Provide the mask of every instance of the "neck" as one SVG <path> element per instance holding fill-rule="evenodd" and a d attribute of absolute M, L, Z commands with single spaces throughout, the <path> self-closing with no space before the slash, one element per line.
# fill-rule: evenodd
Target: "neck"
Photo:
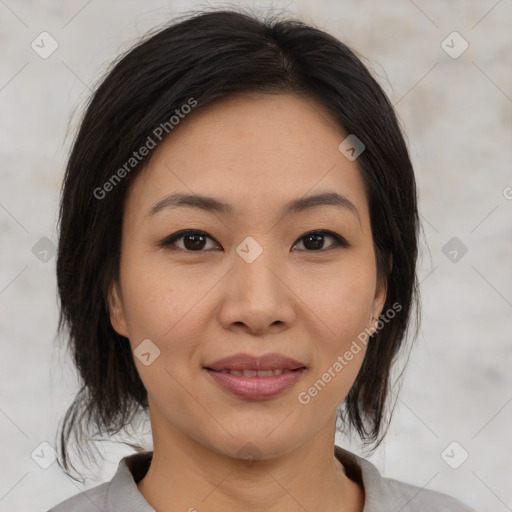
<path fill-rule="evenodd" d="M 146 476 L 136 485 L 151 506 L 160 512 L 207 510 L 211 512 L 249 510 L 256 512 L 302 512 L 320 508 L 327 512 L 363 512 L 364 490 L 346 476 L 342 465 L 334 456 L 335 417 L 331 422 L 311 440 L 282 456 L 266 460 L 241 460 L 226 456 L 196 442 L 182 432 L 174 430 L 166 424 L 165 435 L 155 435 L 159 429 L 153 429 L 154 448 L 152 461 Z"/>

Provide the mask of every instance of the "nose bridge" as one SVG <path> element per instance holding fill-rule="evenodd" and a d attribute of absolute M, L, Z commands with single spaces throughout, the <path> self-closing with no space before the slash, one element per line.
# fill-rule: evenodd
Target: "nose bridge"
<path fill-rule="evenodd" d="M 222 321 L 227 325 L 243 323 L 254 331 L 263 331 L 274 324 L 288 324 L 293 318 L 294 313 L 293 302 L 293 295 L 285 283 L 285 262 L 278 260 L 283 257 L 278 251 L 270 247 L 271 237 L 258 236 L 259 241 L 254 237 L 247 237 L 236 247 L 231 275 L 231 284 L 226 289 L 227 294 L 224 298 L 222 310 Z"/>
<path fill-rule="evenodd" d="M 247 295 L 246 300 L 255 300 L 262 299 L 269 300 L 276 299 L 280 292 L 279 288 L 283 286 L 279 278 L 279 274 L 284 266 L 278 261 L 278 252 L 271 245 L 271 237 L 259 235 L 257 241 L 255 237 L 249 236 L 243 240 L 236 249 L 236 254 L 234 263 L 235 269 L 234 269 L 242 289 L 242 295 Z"/>

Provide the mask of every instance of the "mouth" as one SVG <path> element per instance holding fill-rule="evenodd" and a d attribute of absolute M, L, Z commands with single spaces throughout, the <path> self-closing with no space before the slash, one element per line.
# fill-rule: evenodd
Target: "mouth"
<path fill-rule="evenodd" d="M 247 354 L 238 354 L 207 364 L 203 368 L 211 377 L 214 383 L 233 396 L 247 400 L 262 400 L 276 397 L 293 386 L 307 369 L 303 363 L 280 354 L 273 353 L 258 357 Z"/>
<path fill-rule="evenodd" d="M 230 372 L 238 371 L 259 372 L 279 371 L 283 372 L 306 368 L 305 364 L 299 361 L 278 353 L 269 353 L 261 356 L 257 356 L 245 353 L 239 353 L 221 359 L 205 365 L 203 368 L 219 372 L 227 371 Z M 261 376 L 269 376 L 272 374 L 261 374 Z M 245 376 L 256 376 L 251 374 Z"/>
<path fill-rule="evenodd" d="M 219 373 L 228 374 L 245 377 L 268 377 L 277 376 L 282 374 L 294 372 L 306 369 L 304 367 L 300 367 L 292 370 L 288 369 L 281 369 L 259 370 L 236 370 L 226 369 L 219 371 L 206 367 L 205 369 Z"/>

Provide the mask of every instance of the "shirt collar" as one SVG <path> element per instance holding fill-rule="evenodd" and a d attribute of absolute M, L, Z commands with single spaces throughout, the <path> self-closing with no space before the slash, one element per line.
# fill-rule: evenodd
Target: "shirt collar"
<path fill-rule="evenodd" d="M 378 469 L 369 461 L 361 457 L 338 446 L 335 446 L 335 454 L 338 459 L 344 466 L 347 476 L 360 484 L 364 487 L 365 495 L 365 502 L 363 512 L 379 512 L 382 508 L 383 503 L 390 506 L 395 505 L 395 498 L 389 493 L 389 489 L 384 484 L 384 480 Z"/>
<path fill-rule="evenodd" d="M 117 471 L 111 481 L 107 494 L 107 512 L 118 512 L 121 510 L 132 512 L 156 512 L 147 502 L 138 489 L 137 484 L 144 476 L 149 468 L 153 452 L 151 451 L 145 451 L 132 454 L 123 458 L 119 463 Z"/>
<path fill-rule="evenodd" d="M 117 512 L 122 509 L 131 512 L 156 512 L 148 503 L 138 489 L 137 484 L 147 473 L 153 453 L 152 451 L 143 451 L 126 456 L 119 463 L 118 468 L 110 483 L 107 495 L 108 512 Z M 347 476 L 358 483 L 363 485 L 365 492 L 365 503 L 363 512 L 377 512 L 379 507 L 387 493 L 382 477 L 377 468 L 370 462 L 338 446 L 334 446 L 335 455 L 344 466 Z"/>

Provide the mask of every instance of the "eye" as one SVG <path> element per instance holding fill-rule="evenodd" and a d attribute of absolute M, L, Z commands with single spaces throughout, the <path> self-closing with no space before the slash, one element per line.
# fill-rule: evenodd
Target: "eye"
<path fill-rule="evenodd" d="M 320 252 L 329 250 L 340 246 L 345 247 L 349 246 L 345 239 L 338 235 L 329 231 L 323 230 L 308 232 L 299 239 L 299 245 L 301 242 L 306 249 L 299 249 L 302 250 L 306 250 L 309 252 Z M 335 241 L 326 248 L 323 247 L 326 237 Z"/>
<path fill-rule="evenodd" d="M 213 240 L 208 234 L 202 231 L 194 230 L 184 230 L 186 231 L 181 231 L 170 236 L 158 243 L 158 246 L 170 249 L 179 249 L 191 252 L 202 252 L 205 247 L 207 239 Z M 181 246 L 175 243 L 179 240 L 183 240 Z"/>
<path fill-rule="evenodd" d="M 194 230 L 183 230 L 172 235 L 157 243 L 158 246 L 174 250 L 178 249 L 190 252 L 204 252 L 213 248 L 206 247 L 208 239 L 217 243 L 216 247 L 221 246 L 215 240 L 204 231 Z M 338 247 L 348 247 L 349 245 L 345 239 L 335 233 L 325 230 L 310 231 L 303 236 L 294 244 L 293 248 L 302 243 L 305 249 L 299 248 L 308 252 L 320 252 L 329 250 Z M 326 239 L 334 240 L 327 248 L 323 247 Z"/>

